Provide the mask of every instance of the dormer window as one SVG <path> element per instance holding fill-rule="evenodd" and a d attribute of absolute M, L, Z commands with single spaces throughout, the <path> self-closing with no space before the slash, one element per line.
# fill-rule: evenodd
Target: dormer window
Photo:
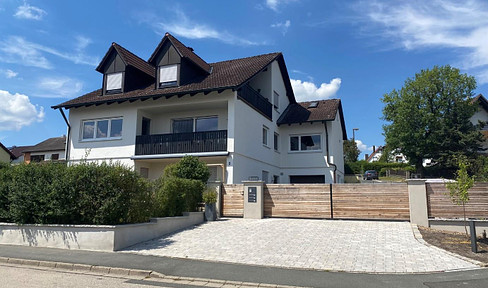
<path fill-rule="evenodd" d="M 162 87 L 175 86 L 177 85 L 178 77 L 177 78 L 178 69 L 178 65 L 174 64 L 176 65 L 168 65 L 160 66 L 159 69 L 159 87 L 162 88 Z"/>
<path fill-rule="evenodd" d="M 106 89 L 107 93 L 117 93 L 122 92 L 122 81 L 123 77 L 122 72 L 118 72 L 120 73 L 115 73 L 107 74 L 106 77 Z"/>

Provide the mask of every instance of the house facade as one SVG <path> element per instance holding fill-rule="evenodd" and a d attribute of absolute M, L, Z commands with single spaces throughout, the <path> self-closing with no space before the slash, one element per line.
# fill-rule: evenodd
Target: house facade
<path fill-rule="evenodd" d="M 65 159 L 66 136 L 57 137 L 49 138 L 33 146 L 30 146 L 22 150 L 23 160 L 24 163 L 38 162 L 49 161 L 64 161 Z"/>
<path fill-rule="evenodd" d="M 15 157 L 10 150 L 5 147 L 1 142 L 0 145 L 0 162 L 3 163 L 11 163 L 11 162 Z"/>
<path fill-rule="evenodd" d="M 482 133 L 484 137 L 484 141 L 482 144 L 482 148 L 486 149 L 480 152 L 483 153 L 488 153 L 488 100 L 481 94 L 480 94 L 473 98 L 473 103 L 477 103 L 478 104 L 478 108 L 474 115 L 470 119 L 473 124 L 476 125 L 480 122 L 479 121 L 486 123 L 482 128 L 481 126 L 481 133 Z"/>
<path fill-rule="evenodd" d="M 162 174 L 164 167 L 179 160 L 185 155 L 197 156 L 208 165 L 211 172 L 211 180 L 220 181 L 231 184 L 251 179 L 260 179 L 268 183 L 322 183 L 343 182 L 344 171 L 342 146 L 343 140 L 347 139 L 341 103 L 338 99 L 301 103 L 296 102 L 282 53 L 273 53 L 213 63 L 208 63 L 167 32 L 147 62 L 114 42 L 96 70 L 103 74 L 103 88 L 52 107 L 61 111 L 69 110 L 68 130 L 67 161 L 72 164 L 82 161 L 116 161 L 132 167 L 146 178 L 155 179 Z"/>

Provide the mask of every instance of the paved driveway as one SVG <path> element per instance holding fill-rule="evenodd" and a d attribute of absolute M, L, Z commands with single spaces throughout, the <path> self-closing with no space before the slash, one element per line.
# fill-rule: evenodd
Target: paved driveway
<path fill-rule="evenodd" d="M 380 273 L 404 273 L 446 271 L 479 268 L 475 264 L 463 260 L 435 247 L 428 246 L 414 237 L 414 229 L 406 222 L 358 221 L 286 219 L 269 218 L 260 220 L 238 219 L 225 219 L 213 222 L 208 222 L 199 226 L 130 247 L 123 252 L 223 262 L 293 268 L 340 271 Z"/>

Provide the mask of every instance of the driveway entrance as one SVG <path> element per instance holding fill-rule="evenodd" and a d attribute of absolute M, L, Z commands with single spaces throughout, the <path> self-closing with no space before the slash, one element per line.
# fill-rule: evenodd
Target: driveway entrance
<path fill-rule="evenodd" d="M 427 246 L 416 239 L 411 226 L 408 222 L 321 220 L 287 219 L 268 218 L 259 220 L 241 219 L 225 219 L 205 224 L 131 247 L 123 252 L 211 261 L 290 268 L 375 273 L 405 273 L 447 271 L 479 268 L 475 264 L 466 261 L 435 247 Z"/>

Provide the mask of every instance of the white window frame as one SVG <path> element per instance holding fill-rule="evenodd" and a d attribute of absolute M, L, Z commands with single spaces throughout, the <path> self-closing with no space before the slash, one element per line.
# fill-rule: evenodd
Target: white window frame
<path fill-rule="evenodd" d="M 123 117 L 115 117 L 111 118 L 104 118 L 90 119 L 82 120 L 81 122 L 80 137 L 80 141 L 83 142 L 99 141 L 114 140 L 118 140 L 122 139 L 123 127 Z M 112 127 L 112 121 L 114 120 L 122 120 L 122 127 L 121 136 L 111 137 L 110 138 Z M 107 133 L 107 137 L 97 137 L 97 130 L 98 122 L 102 122 L 100 121 L 108 121 Z M 86 122 L 94 122 L 94 126 L 93 137 L 91 138 L 84 138 L 84 127 Z"/>
<path fill-rule="evenodd" d="M 268 134 L 269 136 L 269 128 L 263 125 L 262 130 L 262 143 L 265 147 L 269 147 L 268 142 L 269 144 L 268 138 L 269 138 Z"/>
<path fill-rule="evenodd" d="M 309 134 L 299 134 L 291 135 L 290 134 L 288 143 L 289 153 L 311 153 L 322 152 L 323 148 L 322 139 L 322 134 L 316 133 L 311 133 Z M 314 150 L 301 150 L 301 137 L 306 137 L 308 136 L 319 136 L 320 138 L 320 149 Z M 294 137 L 298 137 L 298 150 L 291 150 L 291 138 Z"/>
<path fill-rule="evenodd" d="M 273 147 L 276 152 L 279 152 L 280 145 L 279 144 L 279 134 L 275 132 L 274 131 L 273 142 Z"/>
<path fill-rule="evenodd" d="M 123 83 L 123 72 L 115 72 L 117 73 L 112 73 L 106 74 L 106 91 L 109 92 L 118 91 L 122 91 Z M 109 88 L 109 78 L 118 76 L 119 74 L 120 76 L 120 87 L 116 88 Z"/>

